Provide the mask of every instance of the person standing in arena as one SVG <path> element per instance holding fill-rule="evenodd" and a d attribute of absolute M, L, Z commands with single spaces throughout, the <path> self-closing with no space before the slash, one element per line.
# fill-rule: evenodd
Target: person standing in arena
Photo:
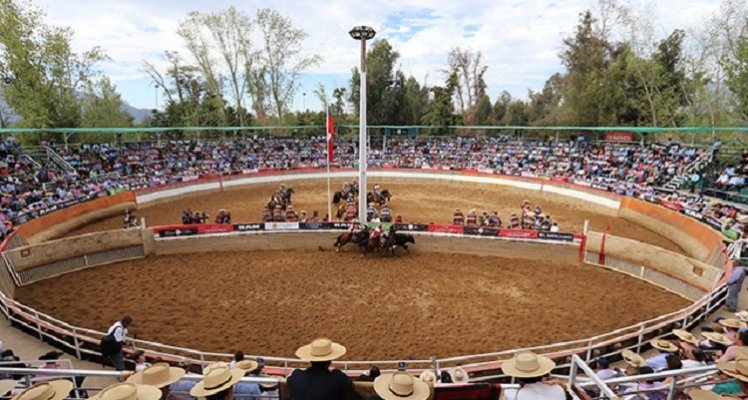
<path fill-rule="evenodd" d="M 727 305 L 728 311 L 732 312 L 736 312 L 738 304 L 738 297 L 744 281 L 746 274 L 745 268 L 742 266 L 736 266 L 731 273 L 728 278 L 727 282 L 728 288 Z"/>
<path fill-rule="evenodd" d="M 265 205 L 265 206 L 262 211 L 262 221 L 265 222 L 271 222 L 273 218 L 272 212 L 270 209 L 269 205 Z"/>
<path fill-rule="evenodd" d="M 125 371 L 124 357 L 122 347 L 126 344 L 127 328 L 132 324 L 133 320 L 131 316 L 125 315 L 122 319 L 111 325 L 107 331 L 107 335 L 111 335 L 117 343 L 118 351 L 114 352 L 108 356 L 117 371 Z"/>
<path fill-rule="evenodd" d="M 457 225 L 460 226 L 464 225 L 464 215 L 461 210 L 457 208 L 453 215 L 453 225 Z"/>
<path fill-rule="evenodd" d="M 468 213 L 466 217 L 466 226 L 471 227 L 477 227 L 477 217 L 475 209 L 471 209 Z"/>
<path fill-rule="evenodd" d="M 521 224 L 520 219 L 515 212 L 512 212 L 510 216 L 509 224 L 509 228 L 512 229 L 519 229 Z"/>
<path fill-rule="evenodd" d="M 296 400 L 341 400 L 355 394 L 352 382 L 349 377 L 339 370 L 330 368 L 332 361 L 341 357 L 346 353 L 346 348 L 340 344 L 325 338 L 313 340 L 310 344 L 298 348 L 295 354 L 299 358 L 311 363 L 310 367 L 304 370 L 296 369 L 287 380 L 287 384 L 291 399 Z"/>
<path fill-rule="evenodd" d="M 276 205 L 273 211 L 273 222 L 283 222 L 284 220 L 283 211 L 280 205 Z"/>

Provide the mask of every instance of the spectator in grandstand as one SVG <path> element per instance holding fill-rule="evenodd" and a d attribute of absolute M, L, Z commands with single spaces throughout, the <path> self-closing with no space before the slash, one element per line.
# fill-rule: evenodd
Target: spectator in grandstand
<path fill-rule="evenodd" d="M 90 400 L 120 400 L 124 399 L 133 400 L 158 400 L 162 397 L 161 392 L 159 389 L 152 386 L 144 385 L 139 385 L 123 382 L 125 383 L 119 383 L 106 387 L 99 393 L 96 396 L 90 397 Z"/>
<path fill-rule="evenodd" d="M 302 346 L 296 350 L 295 356 L 312 364 L 309 368 L 302 370 L 296 369 L 287 380 L 287 384 L 292 400 L 340 400 L 353 393 L 353 385 L 350 379 L 342 372 L 336 369 L 330 369 L 331 362 L 343 356 L 346 352 L 346 348 L 340 344 L 325 338 L 314 339 L 310 344 Z"/>
<path fill-rule="evenodd" d="M 621 372 L 611 367 L 608 359 L 604 357 L 600 357 L 595 360 L 593 367 L 597 376 L 603 380 L 609 379 L 621 376 Z"/>
<path fill-rule="evenodd" d="M 690 332 L 683 329 L 675 329 L 671 332 L 677 337 L 678 341 L 676 345 L 681 349 L 685 357 L 691 358 L 693 350 L 699 348 L 701 341 Z"/>
<path fill-rule="evenodd" d="M 245 354 L 241 351 L 236 351 L 233 356 L 233 360 L 228 364 L 229 368 L 235 368 L 237 363 L 245 360 Z"/>
<path fill-rule="evenodd" d="M 369 397 L 369 400 L 425 400 L 429 398 L 430 394 L 430 389 L 427 383 L 418 379 L 406 372 L 399 371 L 394 373 L 381 375 L 374 380 L 374 390 L 376 395 Z"/>
<path fill-rule="evenodd" d="M 649 342 L 653 349 L 659 350 L 658 354 L 647 359 L 645 364 L 655 371 L 665 370 L 668 366 L 667 361 L 667 357 L 672 354 L 676 354 L 679 352 L 679 348 L 671 342 L 667 340 L 655 339 Z"/>
<path fill-rule="evenodd" d="M 727 362 L 735 360 L 739 356 L 743 356 L 740 358 L 748 358 L 748 331 L 741 331 L 737 336 L 732 345 L 728 347 L 722 356 L 718 360 L 719 363 Z"/>
<path fill-rule="evenodd" d="M 151 366 L 130 376 L 127 380 L 127 382 L 141 385 L 149 385 L 161 389 L 162 395 L 164 399 L 169 398 L 169 394 L 170 386 L 181 379 L 187 373 L 184 369 L 177 367 L 172 367 L 165 363 L 156 363 Z"/>
<path fill-rule="evenodd" d="M 237 400 L 259 400 L 261 393 L 260 387 L 257 383 L 243 382 L 238 382 L 234 388 L 234 395 Z M 236 362 L 235 367 L 245 372 L 245 376 L 251 375 L 259 370 L 259 364 L 253 360 L 243 360 Z"/>
<path fill-rule="evenodd" d="M 469 380 L 469 376 L 467 372 L 464 368 L 458 367 L 450 368 L 449 372 L 451 379 L 452 383 L 459 383 L 466 384 Z"/>
<path fill-rule="evenodd" d="M 189 394 L 190 392 L 197 382 L 189 380 L 183 378 L 169 385 L 169 392 L 170 396 L 177 399 L 186 400 L 197 400 Z M 189 364 L 186 362 L 181 362 L 177 365 L 181 368 L 185 370 L 185 372 L 189 372 Z"/>
<path fill-rule="evenodd" d="M 142 350 L 138 350 L 132 354 L 131 357 L 132 359 L 135 363 L 135 372 L 139 372 L 151 366 L 150 365 L 150 364 L 146 362 L 146 356 L 144 351 Z"/>
<path fill-rule="evenodd" d="M 664 387 L 661 383 L 654 379 L 640 379 L 636 385 L 630 388 L 625 391 L 626 394 L 636 394 L 635 400 L 665 400 L 667 397 L 667 390 L 650 391 L 650 390 Z M 637 375 L 644 375 L 651 374 L 655 371 L 649 366 L 638 367 Z"/>
<path fill-rule="evenodd" d="M 521 388 L 514 390 L 507 389 L 504 394 L 504 398 L 519 400 L 566 400 L 565 390 L 562 386 L 544 381 L 544 378 L 555 368 L 555 363 L 547 357 L 530 352 L 522 352 L 515 355 L 512 359 L 505 361 L 502 365 L 502 370 L 505 374 L 515 378 Z"/>
<path fill-rule="evenodd" d="M 367 382 L 373 382 L 377 377 L 381 375 L 380 369 L 376 366 L 372 366 L 369 371 L 365 374 L 361 374 L 358 379 L 358 381 Z"/>
<path fill-rule="evenodd" d="M 64 353 L 57 351 L 51 351 L 44 354 L 37 359 L 44 361 L 46 363 L 38 368 L 42 369 L 46 370 L 51 369 L 61 369 L 64 367 L 57 362 Z M 55 376 L 37 375 L 36 377 L 36 381 L 50 380 L 57 379 Z"/>
<path fill-rule="evenodd" d="M 722 318 L 717 322 L 722 328 L 726 337 L 730 340 L 730 342 L 734 343 L 738 340 L 739 330 L 745 328 L 747 324 L 735 318 Z"/>
<path fill-rule="evenodd" d="M 731 362 L 717 364 L 717 368 L 724 374 L 735 379 L 735 383 L 737 383 L 738 387 L 727 387 L 723 386 L 716 388 L 718 392 L 723 393 L 737 394 L 742 393 L 748 393 L 748 359 L 744 360 L 739 360 Z"/>
<path fill-rule="evenodd" d="M 190 391 L 190 395 L 197 398 L 204 398 L 207 400 L 232 400 L 234 393 L 234 386 L 245 374 L 244 370 L 237 368 L 231 369 L 227 366 L 217 366 L 208 370 L 205 374 L 203 380 L 197 383 Z"/>
<path fill-rule="evenodd" d="M 437 381 L 437 377 L 433 370 L 425 370 L 419 375 L 419 379 L 422 381 L 427 383 L 433 386 Z"/>
<path fill-rule="evenodd" d="M 73 387 L 73 383 L 68 380 L 64 380 L 60 379 L 41 382 L 27 388 L 13 398 L 15 400 L 62 400 L 68 397 Z"/>
<path fill-rule="evenodd" d="M 736 266 L 731 273 L 728 278 L 727 282 L 728 288 L 727 305 L 728 311 L 733 312 L 737 312 L 738 299 L 746 274 L 744 267 L 740 266 Z"/>
<path fill-rule="evenodd" d="M 117 371 L 125 371 L 124 356 L 121 348 L 126 345 L 127 333 L 128 332 L 127 328 L 132 324 L 133 320 L 129 315 L 125 315 L 121 320 L 117 321 L 112 325 L 111 325 L 107 331 L 107 335 L 111 335 L 114 340 L 111 350 L 106 352 L 111 354 L 106 354 L 109 358 Z M 102 348 L 102 353 L 105 351 Z"/>

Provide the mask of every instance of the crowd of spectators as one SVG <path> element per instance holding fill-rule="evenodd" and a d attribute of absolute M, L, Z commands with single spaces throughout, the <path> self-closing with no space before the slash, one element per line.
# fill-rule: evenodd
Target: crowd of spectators
<path fill-rule="evenodd" d="M 24 155 L 22 147 L 12 138 L 7 138 L 0 148 L 1 166 L 0 234 L 5 235 L 17 224 L 75 203 L 129 189 L 140 189 L 193 180 L 207 176 L 243 174 L 267 170 L 322 168 L 326 162 L 326 148 L 324 138 L 252 138 L 217 142 L 171 141 L 162 143 L 88 144 L 66 148 L 55 146 L 55 150 L 75 171 L 58 173 L 35 164 Z M 470 170 L 486 173 L 532 177 L 546 177 L 556 181 L 567 182 L 645 199 L 659 199 L 663 197 L 656 189 L 684 171 L 685 167 L 710 150 L 683 147 L 673 143 L 647 145 L 631 144 L 610 145 L 589 143 L 583 140 L 561 141 L 510 142 L 505 137 L 489 138 L 446 138 L 418 137 L 388 139 L 384 145 L 372 142 L 369 158 L 370 167 L 454 170 Z M 703 217 L 717 217 L 721 225 L 745 222 L 745 214 L 735 210 L 728 222 L 722 206 L 698 198 L 687 202 L 689 208 L 696 207 Z M 357 141 L 340 137 L 336 142 L 333 165 L 338 168 L 353 168 L 357 166 Z M 728 171 L 737 175 L 746 171 L 744 163 Z M 720 210 L 720 215 L 705 211 Z"/>
<path fill-rule="evenodd" d="M 736 165 L 729 165 L 724 169 L 715 182 L 715 188 L 726 191 L 743 192 L 745 188 L 748 188 L 748 150 L 744 150 L 740 162 Z"/>

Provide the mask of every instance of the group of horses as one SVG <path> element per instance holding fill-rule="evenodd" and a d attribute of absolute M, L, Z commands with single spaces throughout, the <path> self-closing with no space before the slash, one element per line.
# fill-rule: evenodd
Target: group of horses
<path fill-rule="evenodd" d="M 358 247 L 363 257 L 370 252 L 381 252 L 387 255 L 394 256 L 397 247 L 401 247 L 409 254 L 408 243 L 415 244 L 414 235 L 391 232 L 384 234 L 376 238 L 370 238 L 371 231 L 368 226 L 364 225 L 362 229 L 354 233 L 346 232 L 339 235 L 336 239 L 334 246 L 337 252 L 348 243 L 352 243 Z"/>
<path fill-rule="evenodd" d="M 348 194 L 338 191 L 334 192 L 333 197 L 333 203 L 336 207 L 337 211 L 336 217 L 341 218 L 345 214 L 348 198 L 346 197 L 353 194 L 353 201 L 357 202 L 358 190 L 352 189 Z M 387 189 L 382 189 L 379 193 L 371 192 L 367 192 L 367 205 L 373 205 L 378 208 L 380 208 L 390 202 L 392 197 L 391 192 Z"/>

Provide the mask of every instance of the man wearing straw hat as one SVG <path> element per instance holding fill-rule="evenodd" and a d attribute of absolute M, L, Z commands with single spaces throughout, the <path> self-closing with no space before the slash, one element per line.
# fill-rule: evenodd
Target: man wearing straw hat
<path fill-rule="evenodd" d="M 170 366 L 166 363 L 157 363 L 145 369 L 130 376 L 127 380 L 127 382 L 141 385 L 149 385 L 161 389 L 163 398 L 169 398 L 169 393 L 170 385 L 180 380 L 186 373 L 184 369 Z"/>
<path fill-rule="evenodd" d="M 203 380 L 197 383 L 189 393 L 196 398 L 204 398 L 207 400 L 228 400 L 232 399 L 234 392 L 234 385 L 243 377 L 245 372 L 238 368 L 231 369 L 223 364 L 207 370 L 205 374 Z"/>
<path fill-rule="evenodd" d="M 234 393 L 240 400 L 257 400 L 261 394 L 260 386 L 256 383 L 242 382 L 238 382 L 234 389 Z M 235 367 L 245 372 L 245 376 L 251 374 L 259 369 L 259 365 L 257 361 L 245 359 L 235 363 Z"/>
<path fill-rule="evenodd" d="M 68 397 L 69 393 L 73 388 L 73 383 L 68 380 L 52 380 L 36 384 L 26 389 L 17 395 L 13 397 L 13 400 L 62 400 Z"/>
<path fill-rule="evenodd" d="M 123 383 L 118 383 L 105 388 L 97 395 L 89 398 L 89 400 L 159 400 L 162 396 L 162 391 L 153 386 L 145 385 L 139 385 L 125 382 Z"/>
<path fill-rule="evenodd" d="M 374 380 L 374 390 L 376 395 L 370 396 L 368 400 L 425 400 L 429 398 L 430 394 L 430 389 L 428 383 L 418 379 L 403 371 L 399 371 L 394 373 L 381 375 Z"/>
<path fill-rule="evenodd" d="M 667 340 L 653 339 L 655 340 L 650 341 L 651 347 L 660 351 L 657 355 L 651 357 L 646 360 L 646 364 L 655 371 L 664 370 L 668 368 L 667 357 L 671 354 L 676 354 L 679 352 L 679 348 L 671 342 Z"/>
<path fill-rule="evenodd" d="M 725 352 L 717 361 L 721 363 L 732 361 L 738 358 L 739 354 L 743 356 L 748 352 L 748 347 L 746 346 L 748 343 L 748 331 L 741 331 L 733 343 L 733 345 L 729 346 Z"/>
<path fill-rule="evenodd" d="M 551 372 L 556 365 L 550 358 L 530 352 L 520 352 L 511 359 L 504 362 L 501 367 L 504 374 L 514 377 L 521 387 L 516 390 L 506 390 L 504 398 L 508 400 L 565 400 L 566 398 L 564 389 L 558 385 L 543 382 L 543 378 Z"/>
<path fill-rule="evenodd" d="M 287 384 L 292 400 L 341 400 L 348 394 L 353 394 L 353 384 L 349 377 L 339 370 L 330 368 L 331 362 L 343 356 L 347 352 L 345 347 L 326 338 L 314 339 L 310 344 L 302 346 L 296 350 L 296 356 L 301 359 L 310 362 L 311 366 L 305 370 L 296 369 L 287 380 Z"/>

